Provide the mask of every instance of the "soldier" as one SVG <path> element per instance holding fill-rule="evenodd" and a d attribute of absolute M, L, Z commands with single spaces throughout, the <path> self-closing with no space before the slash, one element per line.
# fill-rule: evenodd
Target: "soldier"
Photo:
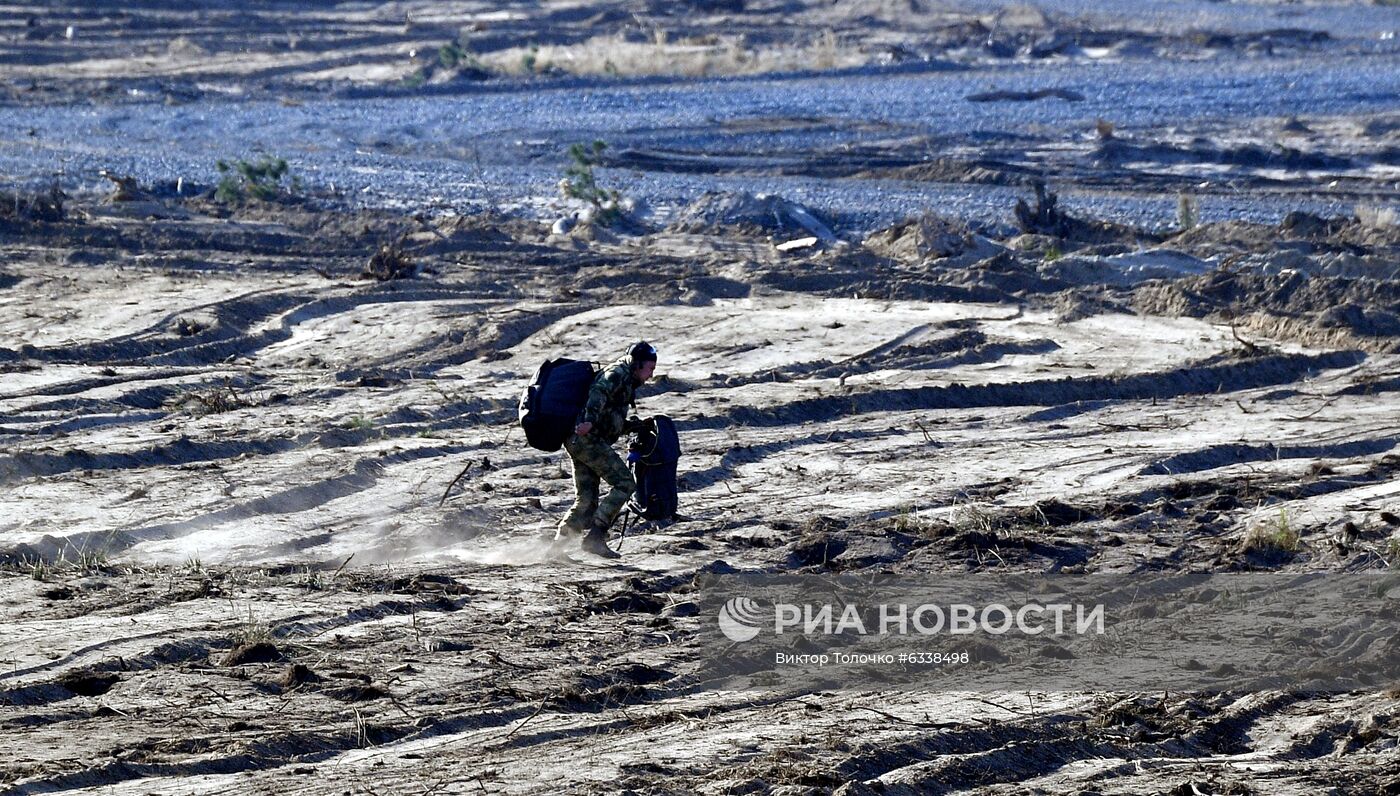
<path fill-rule="evenodd" d="M 656 349 L 645 341 L 639 341 L 630 347 L 626 355 L 602 370 L 593 381 L 586 404 L 572 435 L 564 444 L 572 465 L 576 498 L 569 514 L 559 525 L 555 542 L 566 540 L 571 535 L 584 534 L 581 545 L 583 550 L 605 558 L 620 558 L 619 554 L 607 546 L 607 531 L 637 488 L 630 470 L 611 445 L 632 426 L 627 416 L 635 401 L 635 390 L 653 376 L 657 359 Z M 606 481 L 611 489 L 603 499 L 599 500 L 600 481 Z"/>

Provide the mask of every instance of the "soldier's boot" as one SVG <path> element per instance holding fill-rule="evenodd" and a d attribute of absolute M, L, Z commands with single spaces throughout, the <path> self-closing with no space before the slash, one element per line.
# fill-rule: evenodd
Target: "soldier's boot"
<path fill-rule="evenodd" d="M 587 528 L 581 524 L 572 522 L 566 520 L 559 523 L 551 539 L 557 543 L 565 542 L 583 535 Z"/>
<path fill-rule="evenodd" d="M 558 558 L 568 559 L 565 552 L 571 543 L 582 535 L 585 529 L 575 522 L 561 521 L 554 532 L 545 531 L 541 536 L 541 541 L 546 551 L 546 555 Z"/>
<path fill-rule="evenodd" d="M 584 537 L 581 543 L 581 550 L 608 559 L 620 559 L 621 555 L 607 546 L 607 530 L 605 526 L 595 525 Z"/>

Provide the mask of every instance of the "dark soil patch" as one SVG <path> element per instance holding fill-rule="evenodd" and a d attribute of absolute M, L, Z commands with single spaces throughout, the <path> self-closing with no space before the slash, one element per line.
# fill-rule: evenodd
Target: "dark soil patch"
<path fill-rule="evenodd" d="M 1096 519 L 1096 515 L 1089 510 L 1068 504 L 1055 499 L 1047 499 L 1017 511 L 1014 516 L 1017 521 L 1029 524 L 1039 524 L 1051 527 L 1057 527 Z"/>
<path fill-rule="evenodd" d="M 57 678 L 56 683 L 76 695 L 90 697 L 100 696 L 107 693 L 121 679 L 117 673 L 100 671 L 89 667 L 68 672 Z"/>
<path fill-rule="evenodd" d="M 391 693 L 384 688 L 374 684 L 355 684 L 351 685 L 321 689 L 320 693 L 338 701 L 348 703 L 355 703 L 372 701 L 391 697 Z"/>
<path fill-rule="evenodd" d="M 226 654 L 220 662 L 222 666 L 229 667 L 254 663 L 272 663 L 284 660 L 283 654 L 273 643 L 264 641 L 239 644 Z"/>
<path fill-rule="evenodd" d="M 820 566 L 829 566 L 848 549 L 848 542 L 842 537 L 829 533 L 809 533 L 793 544 L 787 559 L 788 567 L 797 568 Z"/>
<path fill-rule="evenodd" d="M 291 688 L 299 685 L 320 682 L 324 679 L 304 664 L 295 663 L 287 666 L 276 684 L 283 688 Z"/>

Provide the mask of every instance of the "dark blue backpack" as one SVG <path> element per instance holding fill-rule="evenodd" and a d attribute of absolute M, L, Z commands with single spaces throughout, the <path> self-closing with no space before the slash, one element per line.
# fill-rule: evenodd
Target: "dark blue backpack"
<path fill-rule="evenodd" d="M 520 424 L 531 447 L 544 451 L 558 451 L 571 434 L 587 401 L 589 391 L 596 373 L 591 362 L 562 359 L 548 360 L 537 370 L 532 380 L 521 395 L 518 412 Z"/>
<path fill-rule="evenodd" d="M 637 511 L 648 520 L 674 519 L 678 509 L 677 465 L 681 452 L 678 435 L 674 422 L 668 416 L 658 415 L 648 419 L 644 428 L 638 431 L 636 441 L 632 444 L 629 459 L 637 487 L 632 503 Z"/>

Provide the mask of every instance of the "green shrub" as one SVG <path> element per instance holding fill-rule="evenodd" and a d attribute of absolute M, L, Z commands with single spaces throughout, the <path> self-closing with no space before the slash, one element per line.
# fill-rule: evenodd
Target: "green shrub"
<path fill-rule="evenodd" d="M 299 191 L 301 186 L 299 178 L 292 178 L 285 188 L 282 181 L 288 175 L 289 167 L 285 159 L 264 155 L 256 161 L 238 160 L 232 163 L 221 160 L 216 163 L 217 170 L 222 175 L 215 191 L 216 200 L 228 204 L 240 204 L 250 200 L 269 201 L 281 195 Z"/>
<path fill-rule="evenodd" d="M 440 48 L 438 53 L 440 66 L 445 69 L 454 69 L 467 58 L 467 52 L 456 42 L 451 42 L 444 45 Z"/>
<path fill-rule="evenodd" d="M 617 191 L 598 186 L 593 168 L 600 163 L 607 144 L 597 139 L 590 145 L 576 143 L 570 146 L 568 152 L 571 162 L 565 169 L 565 178 L 561 182 L 560 187 L 565 196 L 583 201 L 591 205 L 594 210 L 594 222 L 607 227 L 621 218 L 620 204 L 622 195 Z"/>

